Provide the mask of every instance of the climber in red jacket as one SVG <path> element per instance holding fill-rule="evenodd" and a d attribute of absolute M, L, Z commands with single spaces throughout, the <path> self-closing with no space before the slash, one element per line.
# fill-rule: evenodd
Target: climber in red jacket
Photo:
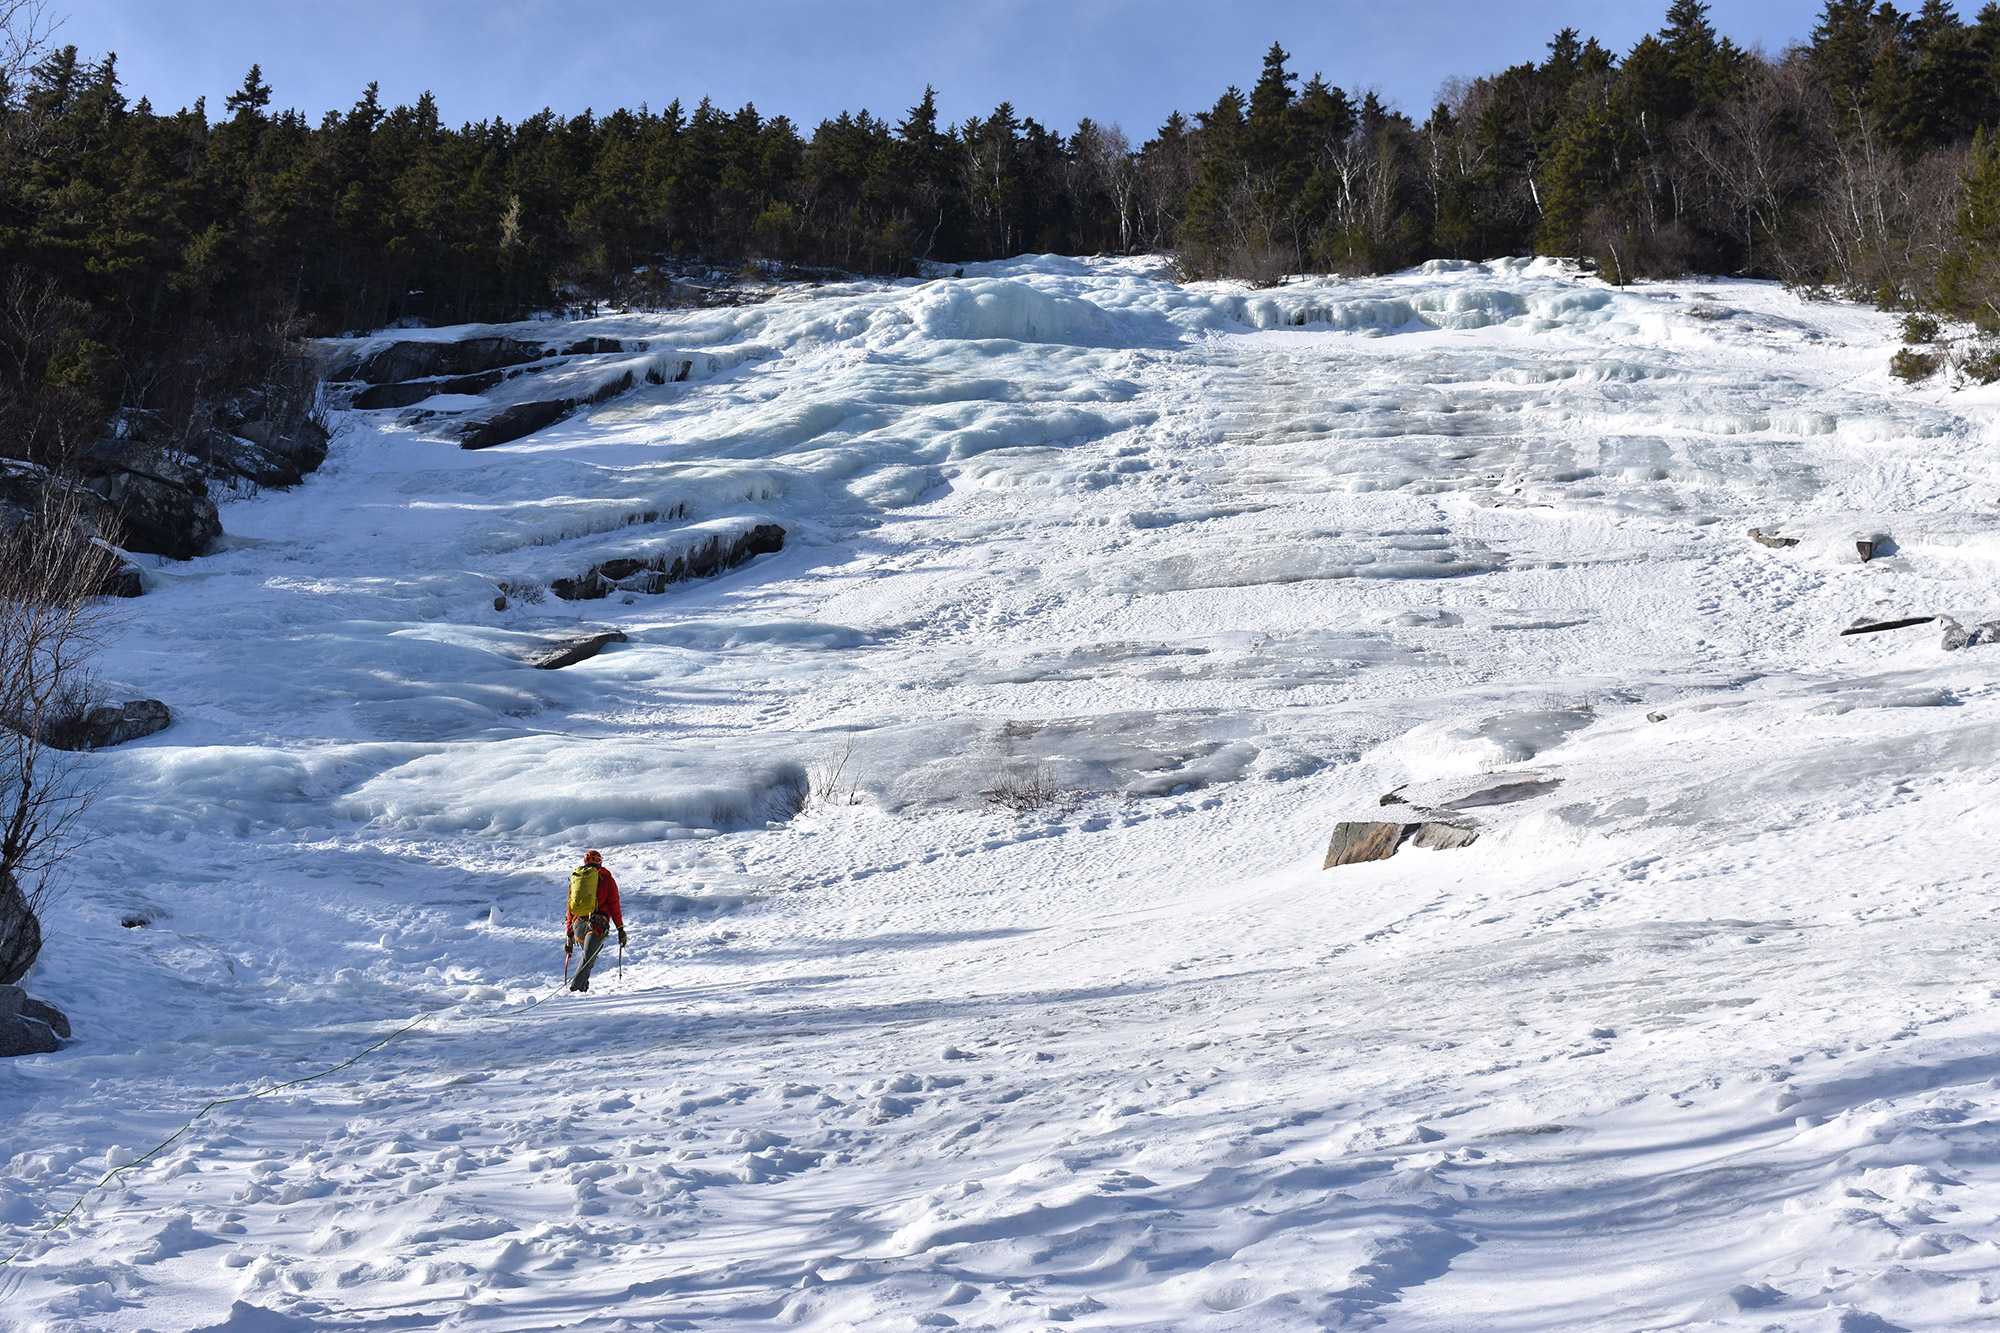
<path fill-rule="evenodd" d="M 622 916 L 618 886 L 604 866 L 600 852 L 592 850 L 586 853 L 583 865 L 572 871 L 565 931 L 565 953 L 568 960 L 578 943 L 584 944 L 584 957 L 570 984 L 571 991 L 588 992 L 591 971 L 604 944 L 608 928 L 615 923 L 620 949 L 627 944 L 627 935 Z"/>

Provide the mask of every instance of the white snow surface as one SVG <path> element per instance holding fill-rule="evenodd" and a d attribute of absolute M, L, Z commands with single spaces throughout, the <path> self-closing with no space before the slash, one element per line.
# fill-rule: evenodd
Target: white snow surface
<path fill-rule="evenodd" d="M 1939 625 L 1840 638 L 1855 618 L 2000 616 L 1994 390 L 1911 389 L 1887 377 L 1891 318 L 1742 281 L 1609 287 L 1545 260 L 1438 265 L 1375 280 L 1175 286 L 1150 262 L 1026 258 L 931 282 L 802 288 L 756 308 L 618 316 L 526 332 L 646 343 L 605 372 L 697 359 L 686 381 L 643 386 L 512 445 L 468 453 L 389 412 L 341 414 L 328 463 L 299 489 L 226 502 L 227 551 L 151 570 L 105 661 L 123 696 L 165 699 L 174 727 L 96 757 L 106 782 L 29 986 L 77 1024 L 60 1054 L 0 1062 L 0 1245 L 0 1324 L 16 1329 L 917 1329 L 1871 1330 L 1992 1328 L 2000 1285 L 2000 1009 L 1994 915 L 1999 646 L 1942 651 Z M 1381 816 L 1392 788 L 1438 802 L 1533 778 L 1525 800 L 1474 805 L 1476 844 L 1321 871 L 1333 823 Z M 533 598 L 550 579 L 772 521 L 786 546 L 719 577 L 591 603 Z M 555 995 L 564 871 L 596 846 L 620 881 L 634 945 L 587 996 Z M 345 1070 L 208 1116 L 38 1240 L 81 1191 L 176 1131 L 201 1105 L 328 1069 L 421 1013 L 425 1023 Z M 630 636 L 585 664 L 539 672 L 521 655 L 580 623 Z M 840 797 L 784 819 L 783 788 L 846 757 Z M 984 795 L 1011 774 L 1068 790 L 1020 818 Z M 1749 526 L 1800 537 L 1788 550 L 1751 543 Z"/>

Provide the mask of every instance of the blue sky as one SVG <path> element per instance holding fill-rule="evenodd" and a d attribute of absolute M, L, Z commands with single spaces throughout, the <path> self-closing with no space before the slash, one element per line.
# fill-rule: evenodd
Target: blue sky
<path fill-rule="evenodd" d="M 931 0 L 704 0 L 596 0 L 587 4 L 534 0 L 349 0 L 336 4 L 257 0 L 55 0 L 68 17 L 59 37 L 93 54 L 115 50 L 127 89 L 168 110 L 206 94 L 214 111 L 253 61 L 261 63 L 281 105 L 318 112 L 351 106 L 368 80 L 379 80 L 385 102 L 408 102 L 429 88 L 450 123 L 499 115 L 513 120 L 547 105 L 566 112 L 710 97 L 732 110 L 746 101 L 809 126 L 845 107 L 898 117 L 933 83 L 949 121 L 988 112 L 1003 98 L 1048 125 L 1067 130 L 1082 116 L 1123 124 L 1136 143 L 1172 111 L 1205 108 L 1231 82 L 1247 88 L 1274 38 L 1293 53 L 1293 67 L 1355 91 L 1370 88 L 1421 118 L 1445 77 L 1484 74 L 1539 55 L 1552 32 L 1570 25 L 1621 50 L 1660 24 L 1668 0 L 1634 4 L 1557 0 L 1226 0 Z M 1810 33 L 1820 0 L 1715 0 L 1711 15 L 1723 33 L 1774 52 Z"/>

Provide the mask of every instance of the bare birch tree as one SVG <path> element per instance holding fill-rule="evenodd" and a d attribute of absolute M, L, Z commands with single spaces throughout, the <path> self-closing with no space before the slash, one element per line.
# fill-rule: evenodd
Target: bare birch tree
<path fill-rule="evenodd" d="M 101 507 L 93 495 L 29 463 L 0 462 L 8 495 L 28 498 L 28 504 L 0 504 L 0 983 L 13 983 L 32 965 L 41 943 L 40 911 L 57 888 L 52 873 L 75 845 L 79 822 L 95 794 L 94 767 L 77 749 L 93 693 L 92 666 L 108 627 L 103 594 L 119 560 L 98 534 Z"/>

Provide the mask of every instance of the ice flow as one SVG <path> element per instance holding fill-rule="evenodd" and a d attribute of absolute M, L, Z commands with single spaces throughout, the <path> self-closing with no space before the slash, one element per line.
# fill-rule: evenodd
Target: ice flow
<path fill-rule="evenodd" d="M 342 415 L 328 465 L 299 489 L 228 502 L 226 551 L 152 569 L 106 660 L 108 676 L 175 709 L 173 729 L 100 756 L 107 781 L 34 984 L 78 1023 L 64 1052 L 1 1067 L 0 1242 L 26 1243 L 94 1179 L 169 1135 L 204 1101 L 324 1069 L 420 1011 L 437 1017 L 347 1072 L 214 1114 L 0 1272 L 5 1321 L 24 1329 L 463 1327 L 499 1328 L 1813 1329 L 1972 1328 L 1990 1319 L 2000 1214 L 2000 1023 L 1993 924 L 1997 647 L 1942 651 L 1937 625 L 1841 638 L 1856 618 L 1995 618 L 1994 390 L 1908 389 L 1888 377 L 1889 317 L 1738 281 L 1610 288 L 1549 261 L 1498 261 L 1261 290 L 1170 283 L 1151 262 L 1041 258 L 974 267 L 957 280 L 803 288 L 755 308 L 603 317 L 565 331 L 621 344 L 578 374 L 636 386 L 513 443 L 464 452 L 439 428 L 523 386 Z M 618 876 L 635 946 L 591 990 L 506 1016 L 559 982 L 565 871 L 590 846 Z M 1480 840 L 1322 872 L 1328 829 L 1389 794 L 1469 805 Z M 715 576 L 568 602 L 554 585 L 762 525 L 783 528 L 783 546 Z M 537 671 L 532 654 L 586 628 L 627 636 L 576 666 Z M 1047 793 L 1019 813 L 990 792 Z"/>

